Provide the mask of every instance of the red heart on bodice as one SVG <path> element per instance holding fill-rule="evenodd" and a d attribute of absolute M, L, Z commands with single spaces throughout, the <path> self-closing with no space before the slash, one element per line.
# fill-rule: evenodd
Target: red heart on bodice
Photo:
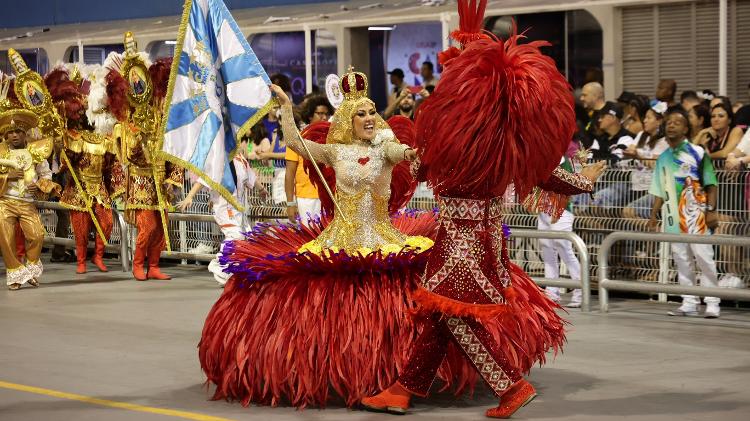
<path fill-rule="evenodd" d="M 363 158 L 359 158 L 358 161 L 359 164 L 364 166 L 365 165 L 369 162 L 370 158 L 368 157 L 361 157 Z"/>

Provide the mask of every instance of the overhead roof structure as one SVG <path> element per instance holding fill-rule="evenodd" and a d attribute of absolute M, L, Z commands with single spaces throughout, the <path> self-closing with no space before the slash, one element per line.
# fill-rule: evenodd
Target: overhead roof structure
<path fill-rule="evenodd" d="M 239 9 L 230 10 L 246 35 L 255 33 L 302 30 L 306 26 L 312 29 L 334 24 L 350 27 L 395 24 L 414 21 L 439 20 L 444 16 L 456 15 L 456 0 L 352 0 Z M 165 39 L 176 37 L 181 7 L 176 7 L 173 15 L 149 18 L 61 25 L 46 27 L 36 26 L 32 27 L 0 29 L 0 48 L 11 46 L 18 48 L 38 46 L 49 43 L 71 45 L 81 42 L 85 44 L 98 43 L 121 42 L 123 29 L 133 30 L 140 36 L 165 35 Z M 503 15 L 573 9 L 601 5 L 620 5 L 651 4 L 652 0 L 488 0 L 487 15 Z"/>

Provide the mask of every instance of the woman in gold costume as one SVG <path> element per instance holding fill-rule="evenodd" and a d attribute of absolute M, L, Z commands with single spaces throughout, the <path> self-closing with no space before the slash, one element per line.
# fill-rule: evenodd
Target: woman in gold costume
<path fill-rule="evenodd" d="M 245 404 L 291 404 L 298 407 L 323 406 L 334 400 L 352 406 L 362 397 L 395 380 L 404 358 L 416 336 L 416 324 L 408 315 L 415 308 L 409 293 L 417 286 L 436 229 L 434 213 L 398 212 L 407 203 L 416 184 L 409 175 L 409 162 L 417 157 L 412 145 L 414 129 L 408 119 L 395 117 L 387 123 L 376 113 L 374 104 L 367 96 L 367 79 L 363 73 L 349 72 L 339 82 L 345 99 L 330 122 L 315 123 L 300 134 L 294 124 L 290 100 L 280 88 L 271 86 L 281 106 L 281 125 L 287 144 L 307 161 L 317 162 L 335 197 L 335 208 L 322 192 L 323 206 L 333 212 L 308 225 L 258 225 L 244 240 L 226 243 L 221 261 L 232 275 L 223 293 L 207 317 L 199 349 L 200 361 L 209 381 L 217 386 L 214 399 L 236 399 Z M 460 391 L 475 380 L 463 375 L 471 370 L 455 355 L 441 371 L 441 377 Z M 314 182 L 321 183 L 314 168 L 307 168 Z"/>

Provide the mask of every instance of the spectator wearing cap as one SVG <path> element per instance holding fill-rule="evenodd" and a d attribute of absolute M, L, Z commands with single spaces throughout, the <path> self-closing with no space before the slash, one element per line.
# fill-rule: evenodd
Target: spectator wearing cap
<path fill-rule="evenodd" d="M 434 74 L 434 66 L 432 62 L 428 61 L 424 61 L 421 66 L 420 70 L 420 74 L 423 78 L 422 82 L 422 86 L 426 88 L 430 86 L 434 88 L 438 82 L 439 78 L 438 76 Z"/>
<path fill-rule="evenodd" d="M 392 88 L 387 101 L 387 105 L 390 106 L 397 101 L 402 91 L 407 90 L 408 85 L 405 81 L 405 75 L 402 69 L 398 68 L 395 68 L 387 73 L 390 75 L 390 83 L 392 84 Z"/>
<path fill-rule="evenodd" d="M 681 93 L 680 98 L 680 104 L 685 111 L 690 112 L 694 106 L 698 105 L 702 102 L 695 91 L 691 90 L 686 90 Z"/>
<path fill-rule="evenodd" d="M 595 159 L 616 160 L 622 159 L 624 155 L 624 150 L 635 142 L 632 134 L 622 127 L 621 121 L 624 115 L 623 109 L 617 104 L 613 102 L 606 102 L 604 107 L 600 111 L 599 126 L 603 133 L 602 137 L 591 147 Z"/>
<path fill-rule="evenodd" d="M 628 146 L 636 144 L 633 135 L 622 127 L 621 122 L 624 113 L 622 107 L 613 102 L 606 102 L 604 106 L 600 111 L 599 125 L 603 132 L 602 137 L 595 141 L 590 150 L 595 160 L 615 161 L 618 167 L 629 167 L 629 160 L 621 161 Z M 628 201 L 628 196 L 630 192 L 630 184 L 629 180 L 616 179 L 608 187 L 597 191 L 592 197 L 585 195 L 580 195 L 576 198 L 576 202 L 582 212 L 588 212 L 590 203 L 596 206 L 590 210 L 597 216 L 614 216 L 613 212 L 620 214 L 619 208 L 623 208 Z"/>
<path fill-rule="evenodd" d="M 662 79 L 659 83 L 656 91 L 655 98 L 660 101 L 667 103 L 669 107 L 676 105 L 674 98 L 677 90 L 677 85 L 675 79 Z"/>
<path fill-rule="evenodd" d="M 688 141 L 689 123 L 687 113 L 678 106 L 669 110 L 666 115 L 665 132 L 669 147 L 657 160 L 650 190 L 655 197 L 648 228 L 657 232 L 659 215 L 663 215 L 662 219 L 664 232 L 678 234 L 710 235 L 712 230 L 718 226 L 718 218 L 716 213 L 717 183 L 715 171 L 710 158 L 705 149 Z M 718 272 L 714 258 L 714 250 L 712 244 L 698 244 L 672 243 L 671 247 L 673 259 L 677 268 L 679 285 L 692 286 L 696 284 L 696 273 L 693 265 L 697 263 L 701 273 L 701 286 L 717 287 Z M 683 295 L 682 306 L 668 314 L 674 316 L 698 316 L 700 298 L 692 295 Z M 705 297 L 706 308 L 704 314 L 705 318 L 718 318 L 720 313 L 720 299 L 716 297 Z"/>
<path fill-rule="evenodd" d="M 605 106 L 603 86 L 598 82 L 589 82 L 583 86 L 580 100 L 587 113 L 588 121 L 584 122 L 579 129 L 578 139 L 581 145 L 587 149 L 592 149 L 595 143 L 597 143 L 598 137 L 603 136 L 599 126 L 599 122 L 600 110 Z"/>
<path fill-rule="evenodd" d="M 387 119 L 395 115 L 403 116 L 412 120 L 413 120 L 416 103 L 415 95 L 408 89 L 404 89 L 400 93 L 395 102 L 387 107 L 383 114 L 383 118 Z M 425 95 L 430 95 L 423 87 L 422 94 Z"/>

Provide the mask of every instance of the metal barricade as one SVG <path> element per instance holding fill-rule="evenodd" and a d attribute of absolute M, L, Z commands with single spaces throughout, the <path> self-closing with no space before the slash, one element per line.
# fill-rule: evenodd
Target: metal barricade
<path fill-rule="evenodd" d="M 591 288 L 589 271 L 590 265 L 589 254 L 586 245 L 580 237 L 574 233 L 565 231 L 534 230 L 518 229 L 512 230 L 511 238 L 557 239 L 570 241 L 578 253 L 578 257 L 581 268 L 581 278 L 579 282 L 568 278 L 558 278 L 554 279 L 532 276 L 532 278 L 538 285 L 569 288 L 578 288 L 582 289 L 582 297 L 581 310 L 584 312 L 590 312 Z"/>
<path fill-rule="evenodd" d="M 123 217 L 114 207 L 112 211 L 115 218 L 117 231 L 113 230 L 113 234 L 110 238 L 109 244 L 105 248 L 106 251 L 118 254 L 123 272 L 130 271 L 130 263 L 128 233 L 127 226 Z M 44 230 L 48 233 L 53 231 L 54 235 L 45 235 L 44 244 L 55 245 L 61 245 L 75 247 L 75 240 L 71 238 L 70 232 L 65 238 L 55 232 L 54 228 L 50 229 L 50 227 L 54 227 L 57 223 L 52 223 Z M 34 203 L 38 210 L 43 211 L 45 210 L 70 212 L 70 210 L 57 202 L 39 201 L 35 201 Z M 40 212 L 41 216 L 45 216 L 44 212 Z"/>
<path fill-rule="evenodd" d="M 615 290 L 656 293 L 679 294 L 686 294 L 704 296 L 713 296 L 721 298 L 750 301 L 750 290 L 730 288 L 717 288 L 697 286 L 683 286 L 670 284 L 636 281 L 613 280 L 608 278 L 609 274 L 608 260 L 610 255 L 610 250 L 617 241 L 627 240 L 656 241 L 674 243 L 708 244 L 717 245 L 742 246 L 750 246 L 750 238 L 746 237 L 719 235 L 699 235 L 679 234 L 620 232 L 609 233 L 600 246 L 599 251 L 599 293 L 600 309 L 603 313 L 608 311 L 609 303 L 609 290 Z"/>

